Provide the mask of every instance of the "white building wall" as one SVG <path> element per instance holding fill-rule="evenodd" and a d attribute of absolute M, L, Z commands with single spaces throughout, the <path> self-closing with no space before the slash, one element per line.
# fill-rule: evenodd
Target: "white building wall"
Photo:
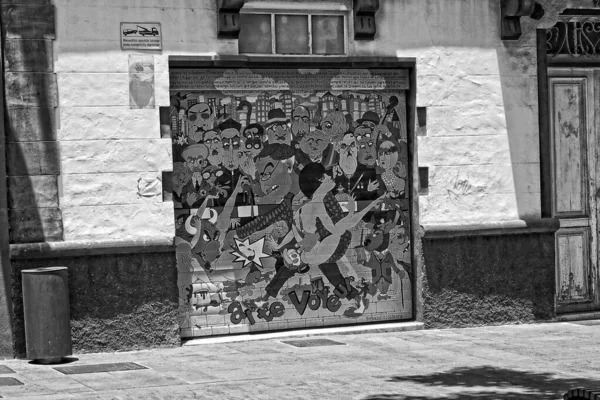
<path fill-rule="evenodd" d="M 59 87 L 58 136 L 61 152 L 61 184 L 60 204 L 63 214 L 65 240 L 94 239 L 143 239 L 173 236 L 173 204 L 162 200 L 162 192 L 150 197 L 138 195 L 138 180 L 149 182 L 160 178 L 161 172 L 172 168 L 170 139 L 160 139 L 158 106 L 169 106 L 168 55 L 237 54 L 237 40 L 216 39 L 216 0 L 55 0 L 57 12 L 57 37 L 55 43 L 55 66 Z M 421 224 L 453 223 L 458 224 L 540 217 L 539 161 L 535 38 L 531 31 L 516 43 L 502 43 L 499 31 L 499 5 L 497 0 L 380 0 L 376 41 L 350 41 L 350 55 L 413 57 L 417 59 L 417 107 L 427 107 L 427 135 L 418 139 L 418 164 L 430 168 L 430 194 L 420 197 Z M 128 56 L 132 54 L 153 55 L 155 67 L 155 109 L 130 109 L 129 104 Z M 163 30 L 163 51 L 123 51 L 120 47 L 120 22 L 160 22 Z"/>

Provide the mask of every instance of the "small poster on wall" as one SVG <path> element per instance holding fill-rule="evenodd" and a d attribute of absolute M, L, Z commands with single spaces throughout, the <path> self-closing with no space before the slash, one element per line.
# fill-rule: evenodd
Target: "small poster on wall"
<path fill-rule="evenodd" d="M 122 50 L 162 50 L 162 35 L 161 24 L 156 22 L 123 22 L 120 24 L 121 46 Z"/>

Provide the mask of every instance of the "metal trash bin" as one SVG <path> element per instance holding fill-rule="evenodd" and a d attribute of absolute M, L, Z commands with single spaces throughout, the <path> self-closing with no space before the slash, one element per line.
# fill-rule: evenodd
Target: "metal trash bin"
<path fill-rule="evenodd" d="M 27 358 L 36 361 L 47 364 L 60 362 L 64 357 L 72 354 L 68 282 L 68 271 L 66 267 L 50 267 L 25 270 L 22 270 L 22 285 Z"/>

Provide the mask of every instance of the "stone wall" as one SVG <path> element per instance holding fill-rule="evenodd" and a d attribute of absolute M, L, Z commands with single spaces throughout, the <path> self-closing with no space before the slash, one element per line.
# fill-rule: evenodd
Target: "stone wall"
<path fill-rule="evenodd" d="M 26 1 L 2 0 L 1 4 L 2 32 L 5 79 L 5 126 L 7 142 L 8 199 L 11 243 L 24 243 L 63 240 L 62 214 L 59 205 L 58 184 L 60 168 L 56 138 L 55 111 L 58 101 L 56 76 L 53 72 L 53 40 L 55 33 L 54 6 L 47 0 Z"/>
<path fill-rule="evenodd" d="M 400 1 L 382 1 L 377 17 L 378 32 L 374 41 L 350 41 L 350 55 L 417 57 L 417 107 L 427 107 L 426 135 L 419 138 L 418 166 L 429 167 L 429 194 L 421 197 L 421 223 L 460 223 L 537 218 L 540 214 L 540 196 L 535 34 L 530 28 L 518 42 L 501 42 L 499 31 L 499 6 L 496 0 L 410 0 Z M 130 21 L 155 21 L 163 24 L 163 52 L 151 52 L 155 69 L 155 106 L 168 106 L 168 55 L 237 55 L 237 40 L 216 38 L 216 1 L 173 2 L 159 0 L 142 4 L 134 0 L 101 3 L 90 0 L 75 1 L 57 0 L 56 4 L 58 24 L 56 62 L 60 100 L 59 138 L 62 170 L 61 204 L 66 240 L 107 237 L 132 239 L 149 236 L 171 236 L 173 232 L 171 203 L 162 203 L 161 196 L 139 197 L 138 179 L 158 180 L 161 171 L 171 169 L 169 140 L 160 138 L 158 109 L 130 109 L 128 72 L 129 52 L 120 50 L 119 23 Z"/>
<path fill-rule="evenodd" d="M 554 300 L 555 295 L 554 258 L 554 234 L 550 232 L 511 235 L 471 236 L 448 238 L 432 238 L 423 240 L 423 247 L 426 287 L 423 294 L 424 300 L 423 321 L 428 328 L 462 327 L 482 325 L 516 323 L 530 323 L 536 321 L 552 319 L 555 315 Z"/>
<path fill-rule="evenodd" d="M 175 284 L 177 272 L 174 253 L 140 253 L 132 250 L 132 254 L 99 255 L 95 256 L 60 256 L 56 258 L 38 259 L 12 259 L 13 275 L 12 279 L 14 311 L 15 355 L 22 358 L 25 354 L 25 338 L 21 284 L 21 270 L 51 266 L 68 266 L 69 296 L 73 349 L 74 353 L 91 352 L 102 352 L 178 345 L 180 342 L 177 316 L 178 300 L 177 288 Z"/>

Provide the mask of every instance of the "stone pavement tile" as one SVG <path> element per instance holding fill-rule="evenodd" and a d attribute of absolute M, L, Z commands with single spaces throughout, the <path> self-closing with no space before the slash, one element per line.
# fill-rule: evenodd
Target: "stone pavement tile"
<path fill-rule="evenodd" d="M 88 392 L 93 392 L 93 389 L 73 379 L 65 377 L 58 377 L 58 378 L 35 380 L 36 384 L 46 388 L 55 392 L 67 393 Z"/>
<path fill-rule="evenodd" d="M 31 396 L 50 395 L 56 394 L 55 392 L 43 386 L 31 383 L 26 385 L 12 386 L 4 386 L 0 387 L 0 395 L 3 398 L 27 398 Z M 13 377 L 18 379 L 18 375 Z"/>
<path fill-rule="evenodd" d="M 55 370 L 48 366 L 48 367 L 44 369 L 30 370 L 19 371 L 18 376 L 22 377 L 28 381 L 34 381 L 47 379 L 58 378 L 64 377 L 65 375 Z"/>
<path fill-rule="evenodd" d="M 148 387 L 163 386 L 186 385 L 184 381 L 171 376 L 165 376 L 154 371 L 150 370 L 137 370 L 135 371 L 117 371 L 109 372 L 109 374 L 119 379 L 127 382 L 134 387 Z"/>
<path fill-rule="evenodd" d="M 58 393 L 56 394 L 51 394 L 35 395 L 27 396 L 26 400 L 69 400 L 74 398 L 72 394 L 68 393 Z M 7 399 L 9 398 L 8 396 Z"/>
<path fill-rule="evenodd" d="M 95 390 L 112 390 L 116 389 L 131 388 L 135 386 L 126 379 L 121 379 L 109 373 L 105 372 L 100 373 L 94 373 L 71 375 L 72 379 L 76 380 L 82 384 L 91 388 Z"/>

